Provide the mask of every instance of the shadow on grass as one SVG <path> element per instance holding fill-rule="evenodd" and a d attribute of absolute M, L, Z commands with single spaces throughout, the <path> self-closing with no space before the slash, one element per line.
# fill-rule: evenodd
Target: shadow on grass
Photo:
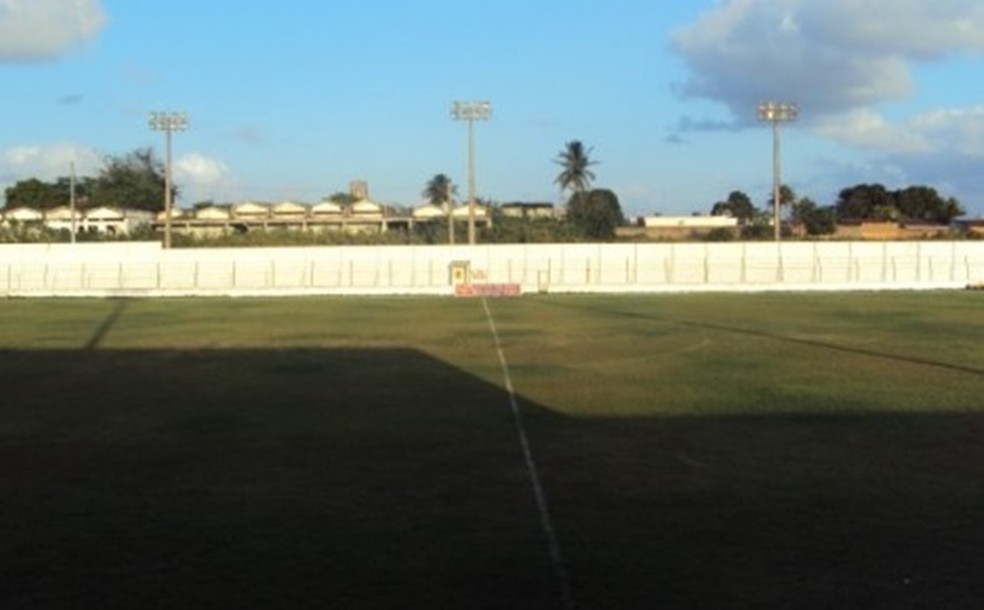
<path fill-rule="evenodd" d="M 549 306 L 592 311 L 601 315 L 652 321 L 667 324 L 704 330 L 712 330 L 793 344 L 819 348 L 842 353 L 867 356 L 904 363 L 928 366 L 984 377 L 984 368 L 964 365 L 908 356 L 805 338 L 795 337 L 752 329 L 703 321 L 685 320 L 657 315 L 590 307 L 583 304 L 575 304 L 547 301 L 542 301 Z"/>
<path fill-rule="evenodd" d="M 124 299 L 115 300 L 115 305 L 112 312 L 100 325 L 95 331 L 93 335 L 85 345 L 83 349 L 92 350 L 99 348 L 104 338 L 113 327 L 122 315 L 127 306 L 128 301 Z"/>
<path fill-rule="evenodd" d="M 0 351 L 0 540 L 0 597 L 5 608 L 300 607 L 371 608 L 558 608 L 561 602 L 505 394 L 500 388 L 414 350 L 289 350 Z M 981 486 L 984 420 L 980 415 L 923 416 L 909 415 L 603 420 L 566 418 L 528 401 L 521 401 L 579 608 L 866 607 L 977 607 L 984 598 L 984 493 Z"/>

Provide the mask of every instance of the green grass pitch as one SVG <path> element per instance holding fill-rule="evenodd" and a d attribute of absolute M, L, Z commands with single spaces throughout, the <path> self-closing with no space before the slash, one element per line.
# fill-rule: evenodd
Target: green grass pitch
<path fill-rule="evenodd" d="M 984 295 L 974 292 L 533 297 L 489 301 L 563 563 L 560 571 L 549 551 L 486 312 L 479 299 L 379 298 L 88 300 L 8 300 L 0 302 L 0 602 L 3 608 L 178 608 L 208 607 L 459 608 L 979 608 L 984 600 Z"/>

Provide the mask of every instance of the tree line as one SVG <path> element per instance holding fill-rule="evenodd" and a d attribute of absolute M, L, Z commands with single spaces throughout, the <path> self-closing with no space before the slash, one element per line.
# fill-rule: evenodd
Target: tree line
<path fill-rule="evenodd" d="M 561 198 L 566 191 L 570 193 L 566 206 L 565 227 L 556 222 L 540 222 L 540 227 L 531 231 L 526 221 L 520 225 L 506 218 L 495 222 L 507 228 L 491 232 L 501 239 L 505 231 L 520 241 L 539 241 L 553 237 L 566 241 L 581 239 L 610 240 L 615 237 L 616 228 L 624 224 L 625 220 L 617 195 L 609 189 L 591 188 L 596 175 L 590 168 L 600 163 L 589 156 L 593 149 L 584 145 L 580 140 L 570 140 L 553 160 L 561 169 L 553 182 L 560 188 Z M 432 204 L 445 206 L 452 201 L 457 188 L 446 174 L 438 173 L 427 182 L 421 195 Z M 555 226 L 553 231 L 547 226 Z"/>
<path fill-rule="evenodd" d="M 152 149 L 147 148 L 135 150 L 122 156 L 108 156 L 96 177 L 86 176 L 74 180 L 76 203 L 80 209 L 106 206 L 113 207 L 123 207 L 154 212 L 162 211 L 164 206 L 165 179 L 163 163 L 154 156 Z M 45 210 L 66 205 L 71 201 L 72 177 L 60 177 L 50 183 L 34 178 L 22 180 L 5 189 L 5 209 L 24 207 Z M 172 187 L 172 194 L 177 195 L 177 189 Z"/>
<path fill-rule="evenodd" d="M 927 186 L 911 186 L 891 191 L 881 184 L 861 184 L 842 189 L 833 205 L 821 206 L 807 197 L 800 197 L 787 185 L 781 185 L 779 193 L 779 204 L 793 224 L 801 226 L 808 235 L 825 235 L 834 233 L 838 222 L 866 220 L 947 224 L 966 212 L 954 197 L 942 197 L 935 188 Z M 738 220 L 743 238 L 762 238 L 771 230 L 773 198 L 769 197 L 766 210 L 757 208 L 746 194 L 740 191 L 732 191 L 725 200 L 714 203 L 710 214 L 732 216 Z"/>
<path fill-rule="evenodd" d="M 892 191 L 880 184 L 860 184 L 842 189 L 833 205 L 822 206 L 807 197 L 800 197 L 787 185 L 781 185 L 779 205 L 792 224 L 800 226 L 809 236 L 835 233 L 837 223 L 849 220 L 874 220 L 947 223 L 966 212 L 954 197 L 944 197 L 930 186 L 912 186 Z M 591 186 L 596 177 L 593 168 L 600 163 L 591 157 L 593 150 L 577 139 L 567 142 L 553 160 L 561 169 L 554 180 L 562 197 L 567 193 L 565 222 L 547 223 L 533 231 L 508 220 L 502 221 L 502 227 L 486 236 L 491 239 L 512 237 L 522 240 L 574 239 L 611 240 L 625 220 L 617 195 L 611 190 Z M 164 207 L 165 170 L 162 162 L 154 156 L 152 149 L 144 148 L 119 156 L 108 156 L 98 174 L 74 180 L 76 203 L 80 209 L 105 206 L 160 212 Z M 66 205 L 70 201 L 73 179 L 60 177 L 50 183 L 34 178 L 19 181 L 5 190 L 5 208 L 27 207 L 44 210 Z M 737 190 L 712 205 L 711 214 L 732 216 L 738 220 L 741 237 L 747 239 L 768 238 L 772 230 L 772 197 L 764 209 L 757 208 L 747 194 Z M 452 201 L 457 188 L 446 174 L 438 173 L 426 183 L 422 195 L 433 204 L 442 205 Z M 334 193 L 331 200 L 344 200 L 350 197 L 347 193 Z M 172 194 L 177 195 L 177 188 L 173 187 Z"/>

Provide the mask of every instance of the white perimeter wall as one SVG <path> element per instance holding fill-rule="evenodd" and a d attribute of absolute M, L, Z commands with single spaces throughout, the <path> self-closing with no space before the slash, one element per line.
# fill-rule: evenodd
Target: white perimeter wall
<path fill-rule="evenodd" d="M 366 294 L 452 294 L 450 264 L 467 260 L 479 283 L 517 283 L 524 292 L 641 292 L 920 289 L 960 288 L 984 283 L 984 242 L 882 242 L 674 244 L 563 244 L 451 246 L 360 246 L 326 247 L 162 249 L 158 243 L 36 244 L 0 245 L 0 296 L 120 296 Z"/>

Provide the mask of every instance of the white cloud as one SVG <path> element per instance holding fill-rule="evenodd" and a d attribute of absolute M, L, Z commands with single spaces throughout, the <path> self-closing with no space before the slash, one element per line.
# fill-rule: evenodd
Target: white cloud
<path fill-rule="evenodd" d="M 941 109 L 917 116 L 910 120 L 908 124 L 915 133 L 921 134 L 937 143 L 938 148 L 968 157 L 984 157 L 984 104 L 969 108 L 949 109 Z"/>
<path fill-rule="evenodd" d="M 80 43 L 96 36 L 106 23 L 107 17 L 99 0 L 0 0 L 0 61 L 10 62 L 47 59 L 62 55 Z"/>
<path fill-rule="evenodd" d="M 911 62 L 936 60 L 957 52 L 984 52 L 984 4 L 977 0 L 894 0 L 889 6 L 882 0 L 723 0 L 692 24 L 676 31 L 670 45 L 688 63 L 693 75 L 678 88 L 684 95 L 708 98 L 726 104 L 738 119 L 754 123 L 754 108 L 761 99 L 799 100 L 808 116 L 836 113 L 910 96 L 915 90 Z"/>
<path fill-rule="evenodd" d="M 6 182 L 15 182 L 19 180 L 33 178 L 48 181 L 67 176 L 71 173 L 71 167 L 74 162 L 77 176 L 95 176 L 103 165 L 103 155 L 93 149 L 69 143 L 58 143 L 46 145 L 28 145 L 15 147 L 0 152 L 0 178 Z"/>
<path fill-rule="evenodd" d="M 984 160 L 984 106 L 937 109 L 891 120 L 883 111 L 887 103 L 910 99 L 919 92 L 914 67 L 926 68 L 956 56 L 984 55 L 984 2 L 975 0 L 721 0 L 691 24 L 676 31 L 670 46 L 687 64 L 691 76 L 676 88 L 682 95 L 720 102 L 730 111 L 732 120 L 684 118 L 676 129 L 680 132 L 746 127 L 757 123 L 755 109 L 762 100 L 792 101 L 800 104 L 800 124 L 822 138 L 828 138 L 857 151 L 876 155 L 879 166 L 891 167 L 912 184 L 933 184 L 968 201 L 984 200 L 984 175 L 977 169 Z"/>
<path fill-rule="evenodd" d="M 219 184 L 229 177 L 229 167 L 220 160 L 210 158 L 200 153 L 193 152 L 183 156 L 174 163 L 176 177 L 204 186 Z"/>
<path fill-rule="evenodd" d="M 969 157 L 984 157 L 984 105 L 967 108 L 938 109 L 912 117 L 905 121 L 893 124 L 876 111 L 867 108 L 824 117 L 816 122 L 814 131 L 820 136 L 827 137 L 854 148 L 893 155 L 954 154 Z"/>
<path fill-rule="evenodd" d="M 233 185 L 233 177 L 229 167 L 223 161 L 195 152 L 191 152 L 174 161 L 174 177 L 181 193 L 181 199 L 186 202 L 195 202 L 205 200 L 223 200 L 230 195 L 230 190 Z"/>
<path fill-rule="evenodd" d="M 951 52 L 984 52 L 984 5 L 978 0 L 894 0 L 889 4 L 876 0 L 826 0 L 822 2 L 803 2 L 802 11 L 805 22 L 809 24 L 808 35 L 830 46 L 842 45 L 855 51 L 875 55 L 893 55 L 922 60 L 938 59 Z"/>
<path fill-rule="evenodd" d="M 907 154 L 932 152 L 934 148 L 929 139 L 923 134 L 904 125 L 895 125 L 873 110 L 864 108 L 837 115 L 829 115 L 818 120 L 814 131 L 819 135 L 833 139 L 852 147 L 886 153 L 900 153 Z"/>

